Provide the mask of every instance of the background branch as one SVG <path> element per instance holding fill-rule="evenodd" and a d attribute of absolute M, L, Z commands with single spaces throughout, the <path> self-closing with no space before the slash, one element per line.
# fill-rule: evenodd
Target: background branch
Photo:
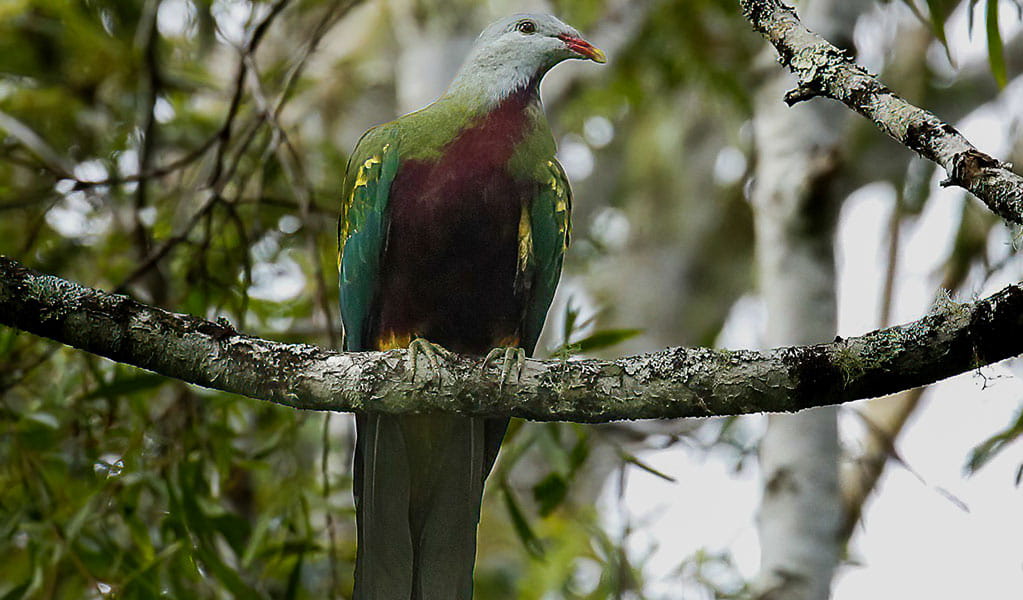
<path fill-rule="evenodd" d="M 223 320 L 216 323 L 167 311 L 30 270 L 11 259 L 0 256 L 0 322 L 109 358 L 202 386 L 305 409 L 402 413 L 439 411 L 481 416 L 509 415 L 543 421 L 603 422 L 624 419 L 691 417 L 797 410 L 888 394 L 923 385 L 1023 353 L 1023 284 L 1012 285 L 985 299 L 970 304 L 950 304 L 917 321 L 826 344 L 780 348 L 763 352 L 680 347 L 613 360 L 529 360 L 520 380 L 499 388 L 496 369 L 482 367 L 478 357 L 458 356 L 442 364 L 435 382 L 415 384 L 406 377 L 405 351 L 340 353 L 305 344 L 284 344 L 240 334 Z"/>
<path fill-rule="evenodd" d="M 1010 166 L 980 151 L 952 126 L 931 113 L 909 103 L 880 82 L 877 78 L 849 59 L 846 53 L 804 26 L 793 8 L 778 0 L 739 0 L 744 16 L 777 50 L 781 61 L 798 79 L 798 87 L 786 94 L 785 101 L 791 105 L 820 95 L 835 99 L 872 121 L 877 127 L 894 139 L 945 169 L 948 175 L 942 186 L 959 186 L 971 192 L 1002 218 L 1015 223 L 1023 223 L 1023 178 L 1009 170 Z"/>

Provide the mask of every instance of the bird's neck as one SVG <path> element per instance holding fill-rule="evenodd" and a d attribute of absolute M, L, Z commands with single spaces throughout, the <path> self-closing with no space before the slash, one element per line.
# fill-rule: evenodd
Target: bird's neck
<path fill-rule="evenodd" d="M 470 56 L 470 58 L 458 73 L 444 96 L 452 99 L 481 114 L 487 113 L 512 98 L 524 98 L 539 105 L 539 84 L 546 70 L 538 72 L 535 67 L 528 67 L 500 61 L 500 57 L 490 57 L 486 55 Z"/>

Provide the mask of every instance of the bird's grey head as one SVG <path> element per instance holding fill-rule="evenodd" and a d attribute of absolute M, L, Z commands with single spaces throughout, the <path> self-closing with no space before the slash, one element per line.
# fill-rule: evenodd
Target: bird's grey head
<path fill-rule="evenodd" d="M 527 85 L 535 85 L 549 69 L 566 59 L 585 59 L 600 63 L 607 62 L 603 52 L 584 40 L 578 31 L 552 15 L 534 14 L 518 14 L 495 21 L 481 33 L 452 87 L 472 86 L 479 93 L 499 99 Z"/>

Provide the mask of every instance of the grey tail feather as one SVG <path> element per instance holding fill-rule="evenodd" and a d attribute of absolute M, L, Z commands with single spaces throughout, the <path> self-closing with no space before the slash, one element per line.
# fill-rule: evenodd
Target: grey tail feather
<path fill-rule="evenodd" d="M 477 529 L 484 480 L 492 465 L 506 425 L 483 419 L 444 415 L 397 416 L 386 415 L 365 415 L 357 418 L 358 438 L 356 452 L 354 485 L 356 498 L 358 540 L 354 600 L 471 600 Z"/>

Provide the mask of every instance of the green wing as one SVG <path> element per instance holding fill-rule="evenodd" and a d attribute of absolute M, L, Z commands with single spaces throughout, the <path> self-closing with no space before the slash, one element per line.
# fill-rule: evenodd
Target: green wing
<path fill-rule="evenodd" d="M 568 180 L 560 164 L 555 159 L 547 162 L 549 178 L 541 184 L 539 192 L 531 203 L 528 230 L 520 226 L 520 243 L 523 235 L 531 237 L 532 288 L 523 326 L 522 347 L 531 355 L 539 338 L 560 277 L 564 254 L 570 242 L 572 197 Z"/>
<path fill-rule="evenodd" d="M 343 189 L 341 217 L 338 229 L 340 309 L 344 330 L 343 348 L 350 351 L 367 350 L 372 341 L 365 339 L 370 311 L 378 285 L 380 260 L 387 233 L 387 210 L 390 187 L 398 167 L 398 153 L 386 126 L 369 130 L 359 142 L 348 163 Z"/>

